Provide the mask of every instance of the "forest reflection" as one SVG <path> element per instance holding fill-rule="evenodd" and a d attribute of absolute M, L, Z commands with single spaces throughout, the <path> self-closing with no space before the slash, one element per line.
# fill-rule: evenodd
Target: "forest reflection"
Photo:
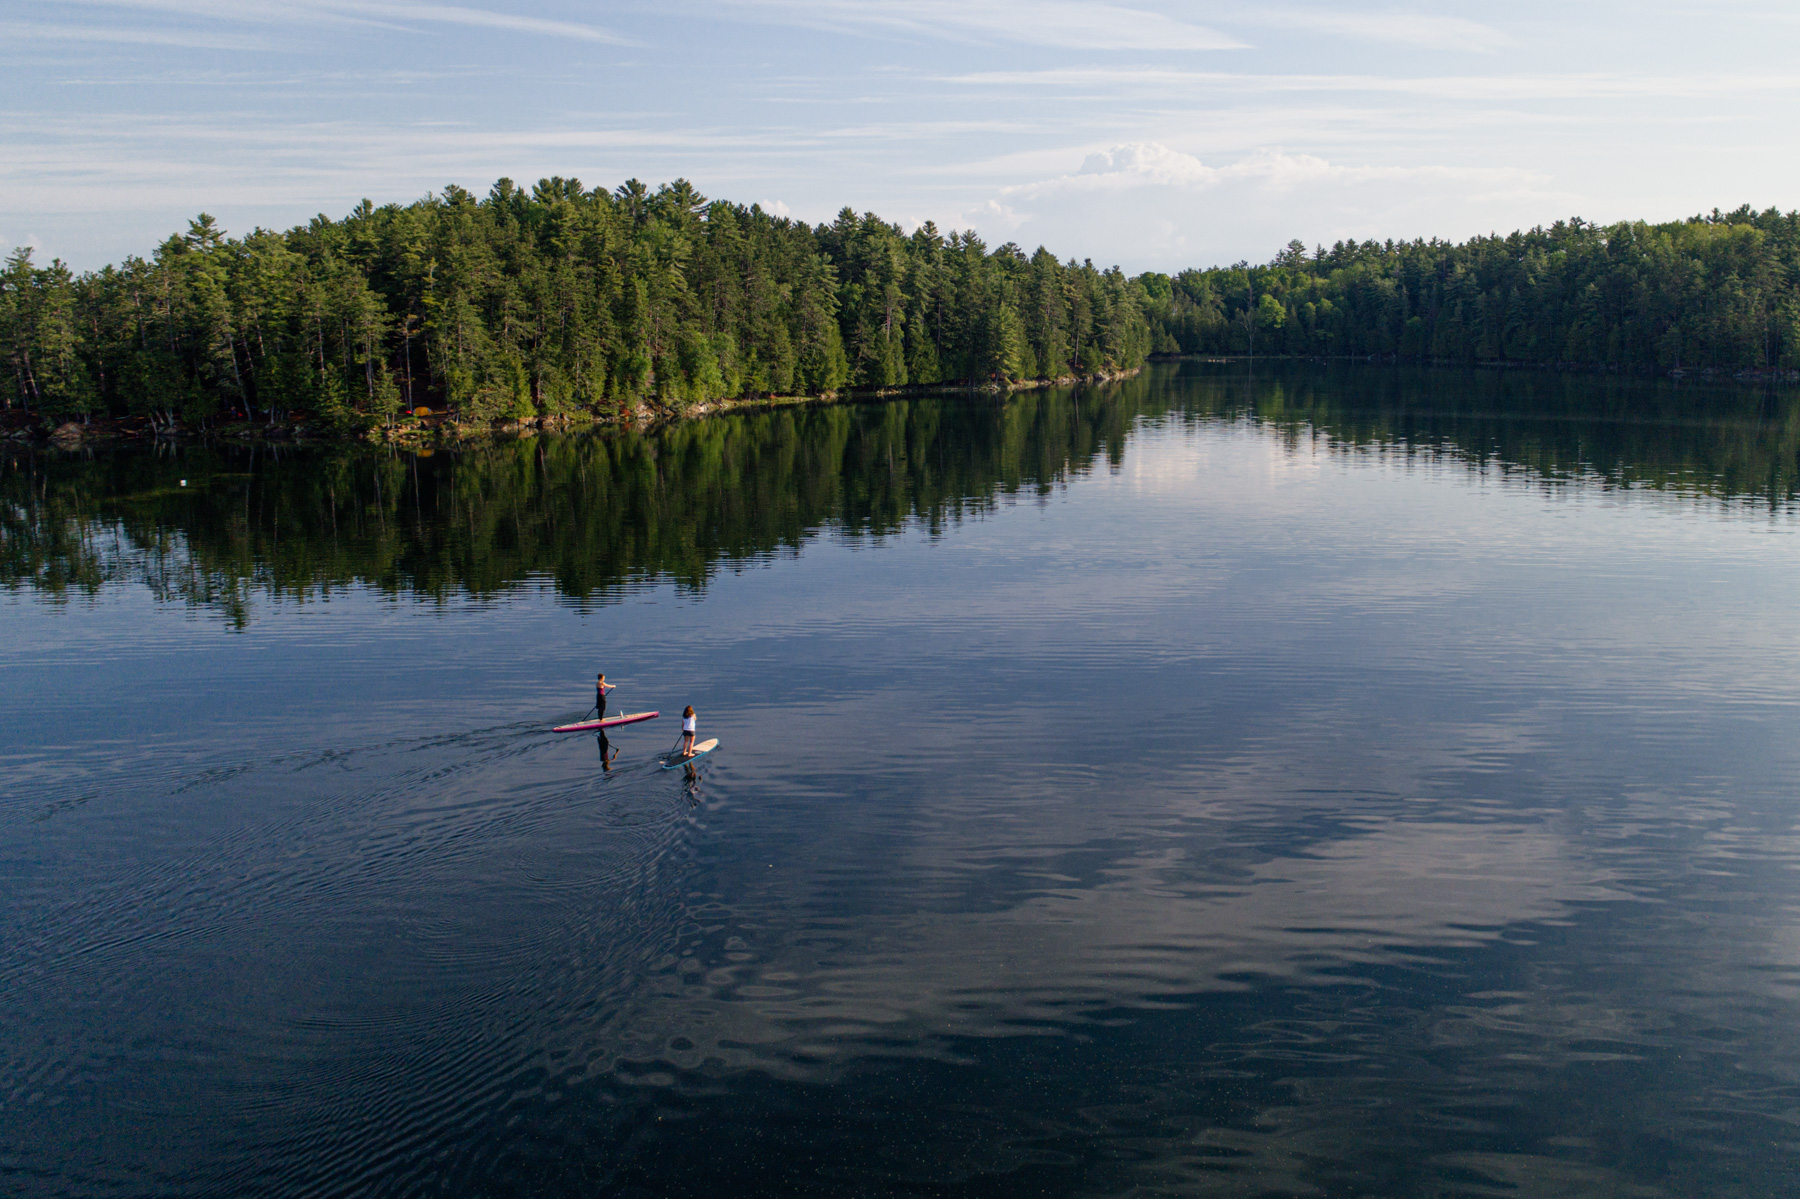
<path fill-rule="evenodd" d="M 1481 471 L 1521 472 L 1547 485 L 1647 489 L 1711 502 L 1788 509 L 1800 484 L 1800 394 L 1721 386 L 1698 387 L 1584 375 L 1295 364 L 1275 368 L 1193 362 L 1161 363 L 1123 383 L 983 398 L 957 394 L 740 412 L 654 430 L 539 437 L 416 454 L 353 448 L 187 446 L 62 454 L 13 447 L 0 452 L 0 584 L 58 601 L 122 584 L 146 586 L 161 599 L 213 608 L 241 627 L 254 596 L 313 598 L 356 585 L 432 600 L 495 595 L 530 581 L 547 582 L 571 601 L 601 604 L 633 584 L 665 579 L 698 590 L 720 569 L 796 548 L 824 529 L 855 538 L 880 537 L 913 525 L 937 533 L 1020 494 L 1043 494 L 1084 473 L 1120 462 L 1141 423 L 1239 423 L 1329 451 L 1427 454 Z"/>

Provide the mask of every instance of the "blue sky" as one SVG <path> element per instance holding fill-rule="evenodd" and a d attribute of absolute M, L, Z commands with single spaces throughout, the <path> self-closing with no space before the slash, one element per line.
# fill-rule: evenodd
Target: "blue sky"
<path fill-rule="evenodd" d="M 706 195 L 756 203 L 816 222 L 848 204 L 911 225 L 924 220 L 1137 271 L 1270 258 L 1290 238 L 1465 236 L 1570 217 L 1667 219 L 1719 206 L 1800 207 L 1800 147 L 1791 115 L 1800 99 L 1800 5 L 1741 0 L 1694 3 L 1176 3 L 1163 0 L 671 0 L 651 5 L 591 0 L 7 0 L 0 20 L 0 247 L 27 243 L 84 269 L 143 252 L 203 209 L 235 232 L 343 213 L 361 198 L 407 201 L 453 182 L 484 192 L 496 177 L 576 176 L 589 185 L 689 177 Z"/>

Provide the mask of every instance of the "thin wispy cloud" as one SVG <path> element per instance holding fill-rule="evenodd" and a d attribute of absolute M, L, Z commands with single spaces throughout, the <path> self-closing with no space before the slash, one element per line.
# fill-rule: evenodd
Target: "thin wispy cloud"
<path fill-rule="evenodd" d="M 263 38 L 192 29 L 142 29 L 25 21 L 0 22 L 0 43 L 15 45 L 27 43 L 60 43 L 152 46 L 247 52 L 269 49 L 272 43 Z"/>
<path fill-rule="evenodd" d="M 1360 12 L 1348 8 L 1320 9 L 1256 7 L 1242 11 L 1238 19 L 1248 24 L 1425 49 L 1457 51 L 1491 52 L 1518 45 L 1516 38 L 1489 24 L 1464 18 L 1400 10 Z"/>
<path fill-rule="evenodd" d="M 360 0 L 344 0 L 344 3 L 320 3 L 319 8 L 340 11 L 349 15 L 411 23 L 436 23 L 525 34 L 542 35 L 611 44 L 632 44 L 630 39 L 598 26 L 505 13 L 454 5 L 385 2 L 373 3 Z"/>
<path fill-rule="evenodd" d="M 1105 3 L 1083 3 L 1072 0 L 763 0 L 724 0 L 723 8 L 748 17 L 839 31 L 959 40 L 990 39 L 1022 44 L 1086 50 L 1145 50 L 1200 51 L 1244 48 L 1246 43 L 1230 34 L 1151 11 Z"/>
<path fill-rule="evenodd" d="M 827 219 L 842 206 L 1043 242 L 1056 252 L 1157 270 L 1267 255 L 1291 237 L 1461 235 L 1567 217 L 1664 219 L 1719 205 L 1793 206 L 1800 185 L 1787 112 L 1800 89 L 1800 20 L 1770 0 L 1721 0 L 1718 13 L 1612 0 L 1479 6 L 1471 0 L 588 0 L 7 0 L 0 14 L 0 214 L 84 267 L 146 251 L 202 208 L 240 231 L 254 222 L 285 227 L 363 198 L 403 201 L 454 180 L 480 191 L 497 176 L 577 175 L 592 185 L 687 176 L 709 196 L 779 200 L 806 219 Z"/>
<path fill-rule="evenodd" d="M 914 141 L 986 133 L 1019 134 L 1033 131 L 1036 127 L 1026 122 L 995 120 L 964 120 L 966 121 L 884 122 L 824 130 L 819 134 L 822 138 L 865 141 Z"/>
<path fill-rule="evenodd" d="M 954 38 L 978 34 L 1022 43 L 1082 49 L 1171 51 L 1247 48 L 1252 42 L 1228 30 L 1269 29 L 1425 49 L 1490 52 L 1516 45 L 1516 39 L 1494 25 L 1472 19 L 1396 9 L 1359 12 L 1352 8 L 1326 8 L 1213 5 L 1209 22 L 1203 24 L 1150 7 L 1063 0 L 913 0 L 724 0 L 724 6 L 769 19 L 844 31 L 902 31 L 913 35 Z"/>
<path fill-rule="evenodd" d="M 405 200 L 452 181 L 480 190 L 497 175 L 576 174 L 596 183 L 617 182 L 634 173 L 658 180 L 693 173 L 696 164 L 727 169 L 740 179 L 767 177 L 766 163 L 832 155 L 843 134 L 812 129 L 558 124 L 504 131 L 457 121 L 283 121 L 244 111 L 174 119 L 136 113 L 77 119 L 30 112 L 0 111 L 0 140 L 10 151 L 0 159 L 0 211 L 56 206 L 64 213 L 107 211 L 126 193 L 138 204 L 170 204 L 182 213 L 240 205 L 262 209 L 304 193 L 313 201 L 290 220 L 347 207 L 363 196 Z"/>
<path fill-rule="evenodd" d="M 133 12 L 199 22 L 263 25 L 286 25 L 325 22 L 351 23 L 401 28 L 431 25 L 443 25 L 608 44 L 632 44 L 632 40 L 598 25 L 537 17 L 464 5 L 430 3 L 423 0 L 290 0 L 284 3 L 256 0 L 75 0 L 73 7 Z"/>
<path fill-rule="evenodd" d="M 1800 74 L 1730 73 L 1634 75 L 1599 73 L 1494 75 L 1387 76 L 1352 74 L 1294 74 L 1188 71 L 1163 67 L 1090 65 L 1032 70 L 974 72 L 939 77 L 938 82 L 1010 91 L 1027 88 L 1067 93 L 1070 89 L 1168 96 L 1172 91 L 1229 96 L 1290 93 L 1373 93 L 1474 101 L 1689 97 L 1771 94 L 1800 90 Z"/>

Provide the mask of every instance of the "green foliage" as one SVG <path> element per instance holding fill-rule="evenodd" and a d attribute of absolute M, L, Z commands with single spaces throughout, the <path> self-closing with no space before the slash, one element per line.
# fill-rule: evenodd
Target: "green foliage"
<path fill-rule="evenodd" d="M 1340 243 L 1326 251 L 1291 243 L 1269 264 L 1136 277 L 1008 244 L 991 251 L 974 233 L 942 233 L 929 223 L 909 234 L 873 215 L 847 211 L 816 227 L 701 196 L 684 180 L 653 190 L 635 179 L 610 192 L 553 177 L 526 191 L 502 178 L 483 199 L 456 185 L 407 206 L 360 203 L 347 217 L 231 239 L 204 213 L 150 256 L 79 276 L 15 250 L 0 271 L 0 340 L 4 401 L 60 418 L 98 412 L 168 421 L 306 413 L 348 432 L 386 423 L 422 403 L 478 422 L 601 412 L 651 401 L 678 406 L 737 396 L 1007 381 L 1136 367 L 1152 352 L 1367 355 L 1463 362 L 1579 363 L 1654 368 L 1800 368 L 1800 215 L 1742 209 L 1662 225 L 1570 223 L 1466 242 Z"/>
<path fill-rule="evenodd" d="M 482 199 L 457 186 L 407 206 L 360 204 L 341 221 L 322 216 L 283 234 L 259 229 L 232 240 L 204 213 L 152 255 L 75 278 L 59 263 L 39 269 L 19 250 L 0 274 L 0 348 L 10 375 L 5 399 L 51 413 L 99 410 L 168 420 L 304 412 L 345 431 L 392 423 L 399 412 L 423 404 L 478 421 L 517 420 L 654 401 L 677 407 L 732 396 L 1027 378 L 1041 368 L 1138 366 L 1150 341 L 1140 293 L 1120 276 L 1005 247 L 990 254 L 976 237 L 924 228 L 910 235 L 870 214 L 845 213 L 817 229 L 760 210 L 707 200 L 681 179 L 654 191 L 634 179 L 611 193 L 555 177 L 525 191 L 503 178 Z"/>
<path fill-rule="evenodd" d="M 19 249 L 9 256 L 0 275 L 0 352 L 16 386 L 11 398 L 55 418 L 86 414 L 94 406 L 95 390 L 92 377 L 81 357 L 80 329 L 73 278 L 60 260 L 41 270 L 33 266 L 29 249 Z"/>
<path fill-rule="evenodd" d="M 1309 253 L 1293 241 L 1268 266 L 1237 266 L 1138 279 L 1149 308 L 1156 348 L 1189 352 L 1373 356 L 1452 362 L 1566 363 L 1648 369 L 1697 367 L 1731 369 L 1800 368 L 1800 214 L 1745 209 L 1663 224 L 1592 225 L 1579 220 L 1456 244 L 1438 241 L 1341 243 Z"/>

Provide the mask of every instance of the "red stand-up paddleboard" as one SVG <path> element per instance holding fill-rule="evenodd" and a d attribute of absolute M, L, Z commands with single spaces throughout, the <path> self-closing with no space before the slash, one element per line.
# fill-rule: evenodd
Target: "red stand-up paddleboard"
<path fill-rule="evenodd" d="M 647 712 L 621 715 L 598 720 L 585 721 L 553 728 L 552 732 L 565 733 L 593 731 L 627 725 L 658 718 L 659 712 Z"/>

